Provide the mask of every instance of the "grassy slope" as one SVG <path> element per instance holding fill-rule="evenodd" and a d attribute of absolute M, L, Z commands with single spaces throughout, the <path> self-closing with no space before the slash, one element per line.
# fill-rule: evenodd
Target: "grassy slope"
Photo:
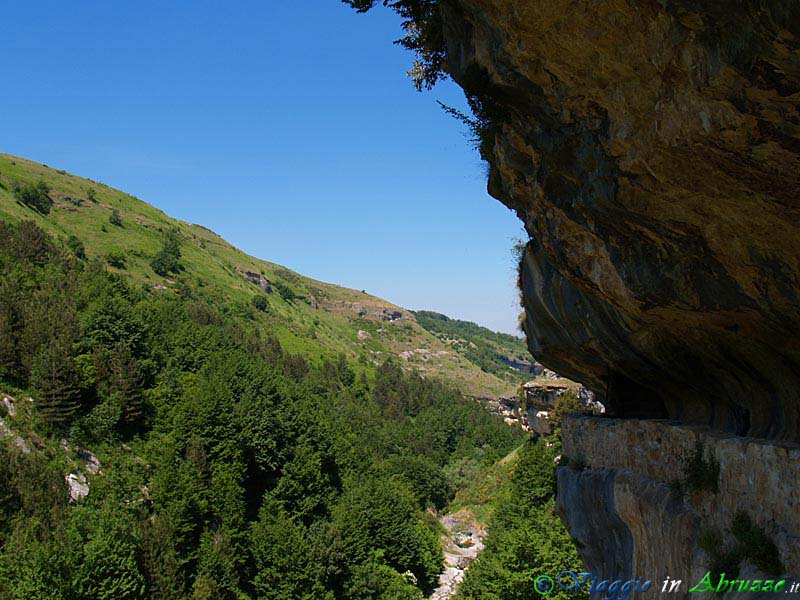
<path fill-rule="evenodd" d="M 484 527 L 488 524 L 494 510 L 502 498 L 506 497 L 510 492 L 510 482 L 518 459 L 519 447 L 506 456 L 481 472 L 477 478 L 468 486 L 458 491 L 449 508 L 452 513 L 467 509 L 474 517 L 478 524 Z"/>
<path fill-rule="evenodd" d="M 476 364 L 486 372 L 493 374 L 506 381 L 517 384 L 528 381 L 533 377 L 531 373 L 524 373 L 509 366 L 504 360 L 530 361 L 531 358 L 523 339 L 508 334 L 495 332 L 472 322 L 449 318 L 445 315 L 431 311 L 415 311 L 415 315 L 419 324 L 447 345 Z"/>
<path fill-rule="evenodd" d="M 286 284 L 299 298 L 287 303 L 276 292 L 269 295 L 269 311 L 258 316 L 264 326 L 276 335 L 287 350 L 316 359 L 342 352 L 364 364 L 374 363 L 406 353 L 408 366 L 420 369 L 424 374 L 440 376 L 456 384 L 464 393 L 476 395 L 509 395 L 515 393 L 515 380 L 485 372 L 450 344 L 420 326 L 410 312 L 369 294 L 307 278 L 279 265 L 247 255 L 207 228 L 173 219 L 151 205 L 113 188 L 21 158 L 0 154 L 0 218 L 13 221 L 29 219 L 62 240 L 73 234 L 84 242 L 88 258 L 102 258 L 116 249 L 126 256 L 126 267 L 120 271 L 150 289 L 166 287 L 158 293 L 178 293 L 200 287 L 224 301 L 233 310 L 248 310 L 253 296 L 263 292 L 241 274 L 243 270 L 262 274 L 270 281 Z M 160 248 L 164 232 L 176 229 L 181 239 L 183 273 L 171 278 L 163 278 L 154 273 L 149 263 Z M 41 179 L 50 186 L 54 204 L 49 215 L 43 216 L 16 201 L 12 191 L 13 181 L 36 183 Z M 400 312 L 407 318 L 392 322 L 381 322 L 373 316 L 385 309 Z M 123 227 L 112 225 L 108 220 L 114 209 L 122 217 Z M 89 201 L 88 188 L 95 190 L 95 202 Z M 368 317 L 358 317 L 358 309 L 366 310 Z M 312 297 L 319 304 L 317 309 L 312 306 Z"/>

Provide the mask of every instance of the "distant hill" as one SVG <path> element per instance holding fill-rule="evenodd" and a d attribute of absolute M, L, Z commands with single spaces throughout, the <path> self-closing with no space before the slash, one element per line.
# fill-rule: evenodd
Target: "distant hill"
<path fill-rule="evenodd" d="M 87 258 L 102 260 L 108 269 L 130 278 L 153 292 L 189 296 L 202 290 L 202 295 L 218 298 L 228 311 L 251 314 L 253 327 L 270 330 L 286 350 L 319 360 L 341 353 L 365 366 L 376 365 L 391 357 L 407 369 L 417 369 L 425 376 L 438 376 L 458 386 L 464 393 L 479 396 L 513 395 L 519 381 L 526 379 L 502 362 L 503 355 L 524 361 L 526 354 L 523 343 L 513 336 L 497 334 L 479 326 L 425 311 L 414 313 L 376 296 L 308 278 L 283 266 L 248 255 L 206 227 L 177 220 L 141 200 L 109 186 L 18 157 L 0 154 L 0 219 L 13 222 L 31 220 L 66 245 L 80 241 Z M 159 276 L 152 264 L 171 231 L 180 245 L 181 271 Z M 35 209 L 36 193 L 28 203 L 20 202 L 14 186 L 33 188 L 42 182 L 47 187 L 48 211 Z M 257 301 L 262 310 L 253 309 L 255 297 L 264 297 Z"/>
<path fill-rule="evenodd" d="M 472 322 L 450 318 L 443 314 L 431 311 L 421 310 L 413 313 L 419 324 L 443 343 L 475 364 L 485 372 L 511 383 L 518 383 L 530 380 L 534 377 L 534 366 L 524 342 L 521 338 L 508 334 L 496 332 Z"/>

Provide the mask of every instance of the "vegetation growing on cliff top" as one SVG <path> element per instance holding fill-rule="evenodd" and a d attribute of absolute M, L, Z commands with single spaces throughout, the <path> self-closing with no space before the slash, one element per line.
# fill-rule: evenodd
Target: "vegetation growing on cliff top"
<path fill-rule="evenodd" d="M 712 453 L 707 460 L 705 457 L 705 446 L 699 442 L 694 449 L 683 456 L 681 460 L 684 474 L 683 480 L 678 483 L 678 487 L 689 492 L 694 492 L 706 490 L 715 493 L 718 491 L 718 485 L 720 470 L 720 464 Z"/>
<path fill-rule="evenodd" d="M 445 65 L 446 51 L 442 20 L 438 0 L 382 0 L 382 4 L 391 8 L 403 18 L 402 25 L 406 35 L 395 42 L 405 48 L 414 52 L 416 56 L 414 66 L 409 72 L 415 86 L 419 90 L 432 88 L 438 81 L 446 76 L 446 69 Z M 341 0 L 361 12 L 366 12 L 378 4 L 378 0 Z"/>
<path fill-rule="evenodd" d="M 448 76 L 447 51 L 440 0 L 382 0 L 382 4 L 392 9 L 403 19 L 402 26 L 407 35 L 394 42 L 415 53 L 414 65 L 408 73 L 418 91 L 433 89 L 436 83 Z M 471 139 L 483 160 L 489 161 L 496 127 L 509 118 L 496 99 L 497 95 L 485 71 L 473 66 L 460 73 L 459 82 L 464 91 L 472 116 L 467 115 L 452 107 L 439 103 L 446 112 L 468 127 Z M 373 8 L 380 0 L 341 0 L 362 13 Z"/>

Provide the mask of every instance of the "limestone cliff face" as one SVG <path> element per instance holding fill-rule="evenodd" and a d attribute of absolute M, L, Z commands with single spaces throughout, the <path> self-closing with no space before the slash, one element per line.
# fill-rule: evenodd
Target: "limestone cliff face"
<path fill-rule="evenodd" d="M 481 152 L 490 165 L 489 192 L 518 213 L 530 237 L 521 262 L 520 277 L 529 349 L 544 365 L 594 390 L 614 419 L 586 418 L 565 421 L 564 453 L 573 466 L 558 468 L 558 504 L 588 568 L 602 577 L 699 578 L 712 562 L 699 540 L 710 527 L 729 544 L 734 513 L 746 512 L 776 545 L 785 568 L 800 576 L 800 472 L 800 153 L 800 2 L 792 0 L 693 1 L 689 0 L 439 0 L 448 71 L 478 107 Z M 699 441 L 720 462 L 719 492 L 700 496 L 675 493 L 675 482 L 681 478 L 680 456 Z M 742 576 L 753 571 L 752 565 L 740 564 Z"/>
<path fill-rule="evenodd" d="M 647 577 L 659 583 L 668 577 L 683 579 L 682 596 L 708 571 L 713 559 L 709 552 L 723 553 L 737 543 L 729 531 L 735 514 L 743 512 L 774 542 L 783 570 L 795 576 L 800 573 L 800 445 L 741 437 L 660 421 L 603 419 L 569 416 L 563 422 L 564 461 L 569 465 L 558 469 L 558 508 L 590 569 L 614 577 Z M 682 491 L 675 485 L 686 477 L 682 458 L 701 446 L 706 457 L 720 465 L 716 489 Z M 740 575 L 762 580 L 772 578 L 777 574 L 755 575 L 754 565 L 741 564 Z M 702 543 L 702 537 L 718 536 L 714 548 Z"/>
<path fill-rule="evenodd" d="M 531 352 L 547 366 L 597 391 L 611 412 L 621 416 L 664 417 L 704 424 L 735 434 L 800 441 L 800 31 L 800 3 L 789 0 L 736 2 L 676 0 L 525 0 L 441 0 L 449 74 L 481 102 L 493 125 L 485 131 L 482 149 L 490 164 L 489 192 L 518 213 L 530 235 L 519 277 L 526 311 L 525 327 Z"/>

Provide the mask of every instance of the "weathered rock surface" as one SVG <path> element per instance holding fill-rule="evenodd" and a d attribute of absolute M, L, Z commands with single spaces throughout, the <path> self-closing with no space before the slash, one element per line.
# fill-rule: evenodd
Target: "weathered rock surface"
<path fill-rule="evenodd" d="M 529 429 L 540 435 L 551 435 L 550 413 L 555 410 L 557 401 L 568 392 L 574 392 L 585 409 L 595 414 L 604 413 L 604 407 L 595 400 L 595 396 L 593 392 L 573 382 L 561 378 L 545 368 L 545 373 L 551 373 L 555 377 L 538 379 L 527 383 L 522 386 L 525 397 L 525 421 Z"/>
<path fill-rule="evenodd" d="M 607 578 L 645 577 L 660 582 L 669 577 L 697 583 L 709 569 L 711 560 L 699 541 L 703 534 L 718 533 L 723 546 L 733 547 L 734 540 L 730 531 L 735 513 L 742 511 L 774 542 L 785 570 L 791 575 L 800 576 L 800 444 L 730 436 L 699 427 L 688 427 L 664 421 L 624 420 L 569 416 L 563 420 L 563 463 L 569 464 L 558 469 L 558 509 L 581 550 L 588 569 Z M 713 457 L 719 464 L 718 491 L 679 492 L 676 486 L 686 475 L 682 459 L 701 444 L 709 462 Z"/>
<path fill-rule="evenodd" d="M 75 471 L 65 475 L 65 480 L 67 484 L 69 495 L 69 502 L 74 504 L 86 497 L 89 493 L 89 484 L 85 476 L 79 471 Z"/>
<path fill-rule="evenodd" d="M 525 329 L 532 354 L 546 365 L 598 392 L 609 410 L 621 416 L 674 418 L 739 434 L 778 439 L 800 440 L 800 31 L 800 3 L 792 0 L 727 2 L 609 0 L 603 2 L 564 0 L 442 0 L 449 69 L 454 79 L 480 100 L 493 124 L 485 133 L 482 148 L 490 164 L 489 191 L 518 213 L 531 237 L 522 260 L 520 280 L 526 309 Z"/>

